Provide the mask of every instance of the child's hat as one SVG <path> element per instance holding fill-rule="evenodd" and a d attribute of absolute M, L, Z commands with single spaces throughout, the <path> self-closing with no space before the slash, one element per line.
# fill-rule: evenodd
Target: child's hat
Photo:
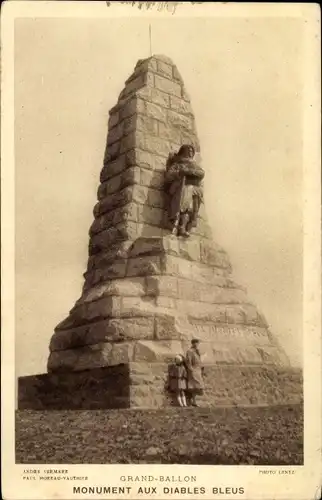
<path fill-rule="evenodd" d="M 175 361 L 182 361 L 183 360 L 183 356 L 181 354 L 177 354 L 175 357 Z"/>

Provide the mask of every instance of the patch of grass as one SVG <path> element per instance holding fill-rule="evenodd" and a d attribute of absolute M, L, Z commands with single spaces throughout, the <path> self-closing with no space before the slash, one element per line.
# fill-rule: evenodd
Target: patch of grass
<path fill-rule="evenodd" d="M 16 412 L 16 462 L 27 464 L 39 463 L 74 464 L 143 463 L 209 464 L 234 465 L 239 464 L 262 465 L 303 465 L 303 409 L 301 405 L 286 406 L 238 408 L 174 408 L 155 410 L 140 410 L 68 411 L 32 411 L 24 410 Z"/>

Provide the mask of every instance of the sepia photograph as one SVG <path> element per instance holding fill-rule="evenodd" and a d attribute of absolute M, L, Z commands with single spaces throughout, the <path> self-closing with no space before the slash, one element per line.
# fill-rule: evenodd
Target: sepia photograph
<path fill-rule="evenodd" d="M 215 4 L 130 2 L 95 2 L 90 16 L 90 2 L 63 2 L 55 11 L 57 2 L 44 2 L 39 15 L 23 12 L 12 17 L 12 190 L 13 277 L 12 342 L 15 403 L 12 415 L 14 459 L 21 480 L 37 498 L 193 498 L 253 498 L 242 479 L 243 466 L 261 466 L 255 477 L 275 484 L 274 498 L 302 498 L 291 483 L 300 469 L 306 474 L 304 414 L 307 402 L 317 401 L 311 429 L 319 440 L 320 384 L 306 373 L 320 374 L 320 324 L 310 325 L 306 302 L 308 294 L 318 322 L 320 289 L 310 289 L 308 273 L 320 249 L 305 241 L 318 217 L 314 212 L 307 227 L 308 178 L 317 164 L 310 171 L 304 143 L 307 137 L 306 88 L 308 48 L 304 5 L 290 14 L 246 4 L 234 16 L 223 3 L 221 15 L 213 15 Z M 235 481 L 226 468 L 209 484 L 197 475 L 202 466 L 237 466 L 241 473 Z M 127 465 L 126 471 L 109 475 L 109 481 L 91 481 L 88 466 Z M 319 179 L 313 176 L 311 198 L 309 209 L 318 208 Z M 287 492 L 277 490 L 277 476 L 282 474 L 289 483 Z M 308 80 L 318 74 L 319 52 Z M 318 114 L 319 85 L 315 86 L 314 109 Z M 310 9 L 310 15 L 319 27 L 319 10 Z M 310 485 L 318 492 L 317 473 L 312 474 Z M 6 498 L 23 498 L 12 490 Z M 208 483 L 214 469 L 205 468 Z M 307 349 L 307 335 L 316 343 Z"/>

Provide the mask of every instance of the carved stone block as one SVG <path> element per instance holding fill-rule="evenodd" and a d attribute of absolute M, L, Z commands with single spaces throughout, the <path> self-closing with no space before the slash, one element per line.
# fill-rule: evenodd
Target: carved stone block
<path fill-rule="evenodd" d="M 174 96 L 181 97 L 181 85 L 178 83 L 167 78 L 162 77 L 164 76 L 155 75 L 155 87 L 164 92 Z"/>

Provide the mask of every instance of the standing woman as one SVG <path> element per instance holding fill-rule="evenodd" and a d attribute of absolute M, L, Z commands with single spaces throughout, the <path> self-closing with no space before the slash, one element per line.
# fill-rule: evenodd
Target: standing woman
<path fill-rule="evenodd" d="M 192 406 L 198 406 L 196 400 L 196 396 L 203 394 L 204 388 L 203 374 L 203 370 L 201 362 L 201 356 L 199 350 L 199 340 L 194 338 L 191 342 L 191 346 L 186 354 L 187 380 L 187 386 L 188 390 L 191 395 L 191 402 Z"/>

